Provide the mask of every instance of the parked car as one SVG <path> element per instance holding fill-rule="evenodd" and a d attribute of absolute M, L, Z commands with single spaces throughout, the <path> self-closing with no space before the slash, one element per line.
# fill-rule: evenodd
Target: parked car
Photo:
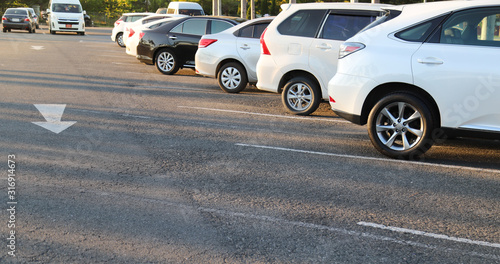
<path fill-rule="evenodd" d="M 185 15 L 173 15 L 157 14 L 153 14 L 148 16 L 147 16 L 130 23 L 125 23 L 123 32 L 123 36 L 122 36 L 125 47 L 127 46 L 127 42 L 128 38 L 135 34 L 136 30 L 141 26 L 148 23 L 159 20 L 167 18 L 176 16 L 177 17 L 188 17 Z"/>
<path fill-rule="evenodd" d="M 93 27 L 94 25 L 94 24 L 90 16 L 84 11 L 84 16 L 85 26 L 88 27 Z"/>
<path fill-rule="evenodd" d="M 137 55 L 137 47 L 139 44 L 139 39 L 140 41 L 142 35 L 142 31 L 145 29 L 152 29 L 160 26 L 173 20 L 177 19 L 181 17 L 186 17 L 183 15 L 166 15 L 169 16 L 173 16 L 175 17 L 170 17 L 158 20 L 155 20 L 146 24 L 133 27 L 130 31 L 129 36 L 126 41 L 125 44 L 125 49 L 127 54 L 136 57 Z M 135 23 L 138 21 L 134 22 Z"/>
<path fill-rule="evenodd" d="M 154 14 L 155 13 L 124 13 L 119 19 L 115 21 L 113 31 L 112 29 L 111 38 L 112 41 L 117 43 L 120 47 L 125 47 L 125 44 L 123 40 L 123 34 L 125 26 L 125 24 L 134 22 L 144 17 Z"/>
<path fill-rule="evenodd" d="M 500 138 L 500 93 L 499 89 L 500 73 L 497 66 L 500 59 L 500 38 L 496 29 L 500 23 L 500 2 L 478 0 L 476 1 L 453 1 L 406 5 L 391 8 L 392 20 L 390 15 L 370 25 L 368 29 L 349 39 L 340 49 L 338 71 L 329 83 L 329 92 L 331 108 L 340 116 L 360 125 L 366 124 L 371 141 L 377 150 L 392 158 L 413 158 L 423 154 L 443 135 Z"/>
<path fill-rule="evenodd" d="M 79 0 L 50 0 L 48 8 L 46 11 L 48 19 L 49 33 L 52 34 L 56 34 L 56 32 L 74 32 L 80 35 L 85 35 L 85 27 L 84 16 L 85 12 L 83 9 Z"/>
<path fill-rule="evenodd" d="M 26 8 L 31 14 L 34 20 L 35 20 L 36 28 L 37 29 L 39 29 L 39 16 L 38 16 L 33 8 Z"/>
<path fill-rule="evenodd" d="M 148 64 L 155 64 L 157 68 L 161 73 L 169 75 L 174 74 L 182 67 L 194 68 L 194 61 L 199 41 L 203 35 L 217 33 L 234 26 L 244 21 L 244 19 L 233 17 L 195 16 L 190 17 L 180 18 L 153 29 L 144 29 L 142 33 L 142 37 L 137 48 L 137 58 L 142 62 Z"/>
<path fill-rule="evenodd" d="M 260 55 L 260 36 L 264 30 L 275 17 L 264 17 L 262 18 L 254 19 L 243 23 L 216 34 L 204 35 L 199 42 L 198 49 L 195 56 L 195 66 L 197 74 L 217 78 L 219 86 L 222 90 L 231 93 L 237 93 L 241 91 L 246 87 L 248 83 L 256 83 L 257 79 L 255 68 Z"/>
<path fill-rule="evenodd" d="M 36 27 L 36 23 L 30 12 L 25 8 L 8 8 L 2 17 L 3 32 L 11 32 L 12 29 L 23 30 L 28 30 L 29 33 L 35 33 Z"/>
<path fill-rule="evenodd" d="M 282 94 L 282 101 L 287 110 L 293 114 L 302 115 L 308 115 L 317 109 L 321 100 L 327 100 L 327 84 L 336 72 L 338 52 L 338 48 L 342 42 L 355 34 L 367 25 L 386 12 L 381 9 L 390 5 L 372 4 L 328 3 L 310 3 L 302 4 L 281 5 L 283 10 L 270 24 L 261 37 L 262 53 L 257 64 L 257 88 L 268 91 Z"/>

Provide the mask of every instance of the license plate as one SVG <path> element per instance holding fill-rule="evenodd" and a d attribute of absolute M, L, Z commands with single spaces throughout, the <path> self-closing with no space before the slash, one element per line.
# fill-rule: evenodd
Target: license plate
<path fill-rule="evenodd" d="M 19 22 L 22 21 L 18 18 L 14 18 L 13 17 L 12 22 Z"/>
<path fill-rule="evenodd" d="M 70 24 L 66 24 L 66 28 L 71 28 L 73 26 Z"/>

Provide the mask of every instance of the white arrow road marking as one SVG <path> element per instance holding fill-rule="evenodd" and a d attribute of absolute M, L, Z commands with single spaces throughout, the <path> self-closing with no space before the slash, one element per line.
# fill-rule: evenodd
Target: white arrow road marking
<path fill-rule="evenodd" d="M 32 123 L 42 127 L 55 133 L 58 134 L 71 126 L 77 122 L 75 121 L 61 121 L 61 120 L 66 104 L 33 104 L 45 118 L 46 122 L 32 122 Z"/>
<path fill-rule="evenodd" d="M 37 50 L 41 50 L 45 49 L 44 46 L 32 46 L 31 49 Z"/>

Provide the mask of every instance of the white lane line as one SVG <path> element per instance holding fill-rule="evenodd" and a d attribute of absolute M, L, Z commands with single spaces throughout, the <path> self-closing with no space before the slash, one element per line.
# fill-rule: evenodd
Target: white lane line
<path fill-rule="evenodd" d="M 393 231 L 401 233 L 409 233 L 409 234 L 425 236 L 438 239 L 448 240 L 456 242 L 471 244 L 496 248 L 500 248 L 500 244 L 481 241 L 477 241 L 463 238 L 452 237 L 445 235 L 425 232 L 416 230 L 397 227 L 383 225 L 374 223 L 366 222 L 361 221 L 357 223 L 358 225 Z"/>
<path fill-rule="evenodd" d="M 184 108 L 202 110 L 213 111 L 224 112 L 241 114 L 254 115 L 272 117 L 284 118 L 293 119 L 297 119 L 313 121 L 321 120 L 322 121 L 334 122 L 345 123 L 349 123 L 349 121 L 338 119 L 319 118 L 313 117 L 308 117 L 288 116 L 280 115 L 268 114 L 251 112 L 232 110 L 221 109 L 211 108 L 198 107 L 182 106 L 177 106 L 180 108 Z"/>
<path fill-rule="evenodd" d="M 500 173 L 500 170 L 479 168 L 462 166 L 454 165 L 449 165 L 430 163 L 403 160 L 380 158 L 370 157 L 331 153 L 312 151 L 294 149 L 268 146 L 247 144 L 241 143 L 236 143 L 237 146 L 249 147 L 276 150 L 294 152 L 309 154 L 338 157 L 355 159 L 381 161 L 385 162 L 398 163 L 418 165 L 425 166 L 438 167 L 451 169 L 466 170 L 481 172 Z"/>

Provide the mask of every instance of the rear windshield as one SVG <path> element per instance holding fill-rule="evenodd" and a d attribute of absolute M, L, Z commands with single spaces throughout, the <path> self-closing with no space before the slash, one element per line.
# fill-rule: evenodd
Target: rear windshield
<path fill-rule="evenodd" d="M 5 14 L 20 15 L 27 15 L 27 11 L 22 9 L 8 9 L 5 13 Z"/>
<path fill-rule="evenodd" d="M 81 13 L 82 11 L 82 9 L 80 5 L 71 4 L 55 3 L 52 6 L 52 11 L 54 12 L 73 13 Z"/>

